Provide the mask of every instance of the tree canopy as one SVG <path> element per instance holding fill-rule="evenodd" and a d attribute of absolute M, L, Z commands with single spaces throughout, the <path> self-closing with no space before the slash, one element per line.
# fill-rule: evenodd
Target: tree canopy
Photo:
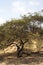
<path fill-rule="evenodd" d="M 0 26 L 0 49 L 4 47 L 8 47 L 6 46 L 9 45 L 9 44 L 17 39 L 27 40 L 28 38 L 28 40 L 34 37 L 34 39 L 37 32 L 39 36 L 40 37 L 36 37 L 42 39 L 43 39 L 43 28 L 41 24 L 43 24 L 43 16 L 38 14 L 39 13 L 34 13 L 36 14 L 32 14 L 27 16 L 25 15 L 21 17 L 21 19 L 16 20 L 18 19 L 13 19 L 10 21 L 8 21 L 4 24 Z M 34 36 L 34 34 L 35 34 L 35 35 Z M 3 46 L 2 47 L 2 45 L 3 45 Z"/>

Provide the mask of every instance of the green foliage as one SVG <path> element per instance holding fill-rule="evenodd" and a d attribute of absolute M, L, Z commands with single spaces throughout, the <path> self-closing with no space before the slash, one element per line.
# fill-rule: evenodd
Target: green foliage
<path fill-rule="evenodd" d="M 7 47 L 7 45 L 9 45 L 11 42 L 15 41 L 16 39 L 29 39 L 35 37 L 34 34 L 36 34 L 38 32 L 38 34 L 41 36 L 42 33 L 42 36 L 43 36 L 43 29 L 37 26 L 40 25 L 40 23 L 42 23 L 43 22 L 43 16 L 40 15 L 36 13 L 33 15 L 26 16 L 25 14 L 24 16 L 23 15 L 21 19 L 15 20 L 14 19 L 9 22 L 8 20 L 6 23 L 0 26 L 0 48 L 4 48 L 4 47 Z M 37 22 L 37 25 L 35 25 L 36 23 Z M 31 24 L 31 22 L 33 23 Z M 37 21 L 38 21 L 38 22 Z M 32 25 L 33 24 L 33 25 Z"/>

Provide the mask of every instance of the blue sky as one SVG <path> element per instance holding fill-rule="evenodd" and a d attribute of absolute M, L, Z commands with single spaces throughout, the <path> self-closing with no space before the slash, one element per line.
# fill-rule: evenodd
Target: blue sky
<path fill-rule="evenodd" d="M 8 20 L 12 18 L 19 18 L 20 16 L 28 13 L 31 12 L 39 11 L 43 9 L 43 0 L 0 0 L 0 24 L 4 23 L 4 21 L 5 23 L 7 19 Z"/>

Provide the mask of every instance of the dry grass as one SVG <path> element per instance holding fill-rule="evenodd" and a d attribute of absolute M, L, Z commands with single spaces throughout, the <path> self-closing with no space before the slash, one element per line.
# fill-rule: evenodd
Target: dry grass
<path fill-rule="evenodd" d="M 43 55 L 35 54 L 31 54 L 30 56 L 24 55 L 22 56 L 24 57 L 17 58 L 16 56 L 16 52 L 14 53 L 7 53 L 2 55 L 1 53 L 0 58 L 0 65 L 43 65 Z"/>
<path fill-rule="evenodd" d="M 43 53 L 42 55 L 40 54 L 35 54 L 27 55 L 23 55 L 23 57 L 17 58 L 16 53 L 15 51 L 18 49 L 15 47 L 9 46 L 11 47 L 6 48 L 3 52 L 3 50 L 0 51 L 0 65 L 43 65 Z M 5 50 L 5 54 L 4 52 Z M 14 50 L 14 49 L 15 49 L 15 50 Z"/>

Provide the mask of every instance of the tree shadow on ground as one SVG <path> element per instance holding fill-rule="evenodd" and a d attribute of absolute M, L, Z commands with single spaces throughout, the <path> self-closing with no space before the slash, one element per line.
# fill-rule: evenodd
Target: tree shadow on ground
<path fill-rule="evenodd" d="M 8 53 L 6 54 L 0 55 L 0 63 L 5 62 L 6 64 L 7 65 L 20 65 L 25 64 L 23 65 L 27 64 L 27 65 L 31 64 L 32 65 L 32 63 L 38 64 L 42 62 L 43 62 L 43 56 L 41 55 L 35 54 L 37 55 L 32 54 L 28 56 L 27 55 L 23 55 L 23 57 L 18 58 L 16 57 L 16 53 Z"/>

